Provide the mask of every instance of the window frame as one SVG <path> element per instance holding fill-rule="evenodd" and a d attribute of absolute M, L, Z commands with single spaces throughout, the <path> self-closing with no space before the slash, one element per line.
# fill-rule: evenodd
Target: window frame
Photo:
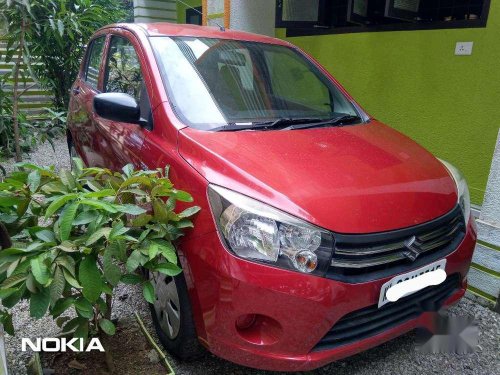
<path fill-rule="evenodd" d="M 327 27 L 323 26 L 317 27 L 308 27 L 286 26 L 286 37 L 308 36 L 337 34 L 356 33 L 381 32 L 388 31 L 405 31 L 428 30 L 451 29 L 476 28 L 486 28 L 490 11 L 491 0 L 484 0 L 480 18 L 473 20 L 460 20 L 444 21 L 422 22 L 410 22 L 401 20 L 401 22 L 391 24 L 379 25 L 359 25 L 336 27 Z M 278 17 L 276 27 L 278 27 Z"/>
<path fill-rule="evenodd" d="M 94 90 L 100 93 L 100 79 L 102 70 L 102 66 L 105 55 L 107 55 L 107 34 L 100 34 L 95 37 L 90 41 L 86 50 L 85 60 L 82 71 L 80 75 L 80 79 L 88 86 Z M 102 50 L 99 64 L 98 77 L 97 82 L 95 86 L 88 81 L 87 78 L 88 69 L 93 50 L 95 43 L 98 39 L 103 39 L 103 46 Z"/>

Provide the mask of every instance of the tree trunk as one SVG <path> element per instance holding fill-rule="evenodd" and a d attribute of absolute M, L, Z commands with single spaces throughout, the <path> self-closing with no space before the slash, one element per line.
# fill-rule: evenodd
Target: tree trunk
<path fill-rule="evenodd" d="M 0 222 L 0 249 L 6 249 L 11 247 L 12 245 L 9 234 L 7 230 L 2 222 Z"/>
<path fill-rule="evenodd" d="M 14 70 L 13 85 L 13 108 L 12 112 L 13 124 L 16 160 L 18 162 L 22 161 L 22 156 L 20 146 L 19 116 L 19 81 L 20 67 L 23 60 L 24 46 L 25 22 L 25 18 L 23 14 L 23 18 L 21 26 L 20 41 L 18 46 L 19 54 L 15 64 Z"/>
<path fill-rule="evenodd" d="M 111 351 L 110 339 L 112 338 L 105 333 L 101 331 L 100 337 L 102 338 L 102 344 L 105 351 L 104 353 L 105 355 L 105 359 L 106 365 L 110 373 L 114 373 L 115 369 L 114 361 L 112 352 Z"/>

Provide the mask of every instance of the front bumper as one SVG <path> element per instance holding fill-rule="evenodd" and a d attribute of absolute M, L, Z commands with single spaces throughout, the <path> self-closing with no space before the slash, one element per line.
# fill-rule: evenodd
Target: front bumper
<path fill-rule="evenodd" d="M 210 234 L 185 239 L 180 247 L 181 257 L 190 294 L 197 331 L 201 342 L 215 355 L 244 366 L 275 371 L 308 371 L 376 346 L 418 327 L 429 327 L 431 314 L 427 313 L 370 337 L 346 345 L 319 351 L 312 350 L 338 320 L 349 313 L 377 303 L 382 285 L 394 276 L 357 284 L 351 284 L 279 269 L 242 260 L 234 256 L 224 249 L 216 232 Z M 447 256 L 446 271 L 448 275 L 459 273 L 461 282 L 458 289 L 443 302 L 445 306 L 456 302 L 465 294 L 466 278 L 476 241 L 476 229 L 472 219 L 468 224 L 466 236 L 456 250 Z M 256 318 L 248 328 L 238 328 L 236 322 L 249 314 L 255 314 Z"/>

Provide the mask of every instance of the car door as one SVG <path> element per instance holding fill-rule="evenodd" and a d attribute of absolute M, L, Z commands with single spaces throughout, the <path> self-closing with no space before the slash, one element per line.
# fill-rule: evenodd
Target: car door
<path fill-rule="evenodd" d="M 105 145 L 102 145 L 102 139 L 99 137 L 98 130 L 95 125 L 95 115 L 93 109 L 93 98 L 100 92 L 101 70 L 106 42 L 106 35 L 99 35 L 90 41 L 81 71 L 74 83 L 71 90 L 70 97 L 70 103 L 68 113 L 68 127 L 71 134 L 72 142 L 77 152 L 86 164 L 90 166 L 103 166 L 102 150 Z"/>
<path fill-rule="evenodd" d="M 144 168 L 142 161 L 141 151 L 146 133 L 153 128 L 147 79 L 138 54 L 138 46 L 134 46 L 133 41 L 134 36 L 123 31 L 119 34 L 111 35 L 108 47 L 103 78 L 103 92 L 125 93 L 133 97 L 139 105 L 141 110 L 141 124 L 125 123 L 99 118 L 97 124 L 109 145 L 107 149 L 103 151 L 103 156 L 108 167 L 117 171 L 130 162 L 138 168 Z"/>

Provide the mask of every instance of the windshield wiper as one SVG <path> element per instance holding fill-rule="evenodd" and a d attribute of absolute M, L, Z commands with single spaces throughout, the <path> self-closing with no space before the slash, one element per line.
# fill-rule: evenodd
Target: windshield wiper
<path fill-rule="evenodd" d="M 232 131 L 255 130 L 265 130 L 276 129 L 289 130 L 304 129 L 332 125 L 339 125 L 361 120 L 360 116 L 348 115 L 343 115 L 332 119 L 310 118 L 280 118 L 272 121 L 241 123 L 230 123 L 227 125 L 212 129 L 212 131 Z"/>
<path fill-rule="evenodd" d="M 212 129 L 212 131 L 232 131 L 255 130 L 265 130 L 281 128 L 284 126 L 295 124 L 302 124 L 314 122 L 320 122 L 324 120 L 317 118 L 280 118 L 275 120 L 259 122 L 239 123 L 230 123 L 227 125 L 219 127 Z"/>
<path fill-rule="evenodd" d="M 317 127 L 340 125 L 343 125 L 362 120 L 359 116 L 355 115 L 343 115 L 338 117 L 323 121 L 312 123 L 292 125 L 283 129 L 284 130 L 290 130 L 307 129 Z"/>

